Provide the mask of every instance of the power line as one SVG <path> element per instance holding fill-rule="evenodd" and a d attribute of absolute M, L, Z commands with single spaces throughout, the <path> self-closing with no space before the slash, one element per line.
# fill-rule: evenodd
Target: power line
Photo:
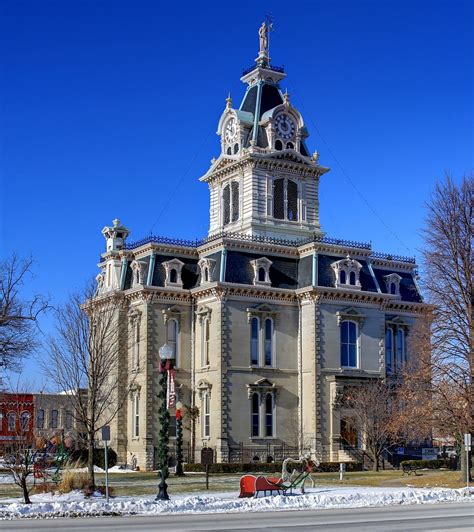
<path fill-rule="evenodd" d="M 353 188 L 358 195 L 377 219 L 378 219 L 387 231 L 410 253 L 412 253 L 412 251 L 393 230 L 385 221 L 369 202 L 345 170 L 344 168 L 337 158 L 330 146 L 321 133 L 311 116 L 306 110 L 303 103 L 297 97 L 298 105 L 303 111 L 306 117 L 307 115 L 311 123 L 320 138 L 326 147 L 328 152 L 334 160 L 339 168 L 342 174 Z"/>

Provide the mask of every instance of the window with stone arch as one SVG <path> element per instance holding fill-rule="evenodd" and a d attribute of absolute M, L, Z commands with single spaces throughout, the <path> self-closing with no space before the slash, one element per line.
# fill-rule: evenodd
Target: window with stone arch
<path fill-rule="evenodd" d="M 250 322 L 251 334 L 250 346 L 251 356 L 251 365 L 258 366 L 259 364 L 260 353 L 259 344 L 259 335 L 260 325 L 258 317 L 253 317 Z"/>
<path fill-rule="evenodd" d="M 273 366 L 273 318 L 266 318 L 264 324 L 264 366 Z"/>
<path fill-rule="evenodd" d="M 274 408 L 273 393 L 267 393 L 265 397 L 265 437 L 273 437 L 274 433 L 274 411 L 273 413 Z"/>
<path fill-rule="evenodd" d="M 258 393 L 254 392 L 251 398 L 251 437 L 260 437 L 260 397 Z"/>
<path fill-rule="evenodd" d="M 8 431 L 10 432 L 14 432 L 16 429 L 16 415 L 14 412 L 10 412 L 7 416 L 7 423 Z"/>
<path fill-rule="evenodd" d="M 202 399 L 202 435 L 206 438 L 210 437 L 210 396 L 209 392 L 204 392 Z"/>
<path fill-rule="evenodd" d="M 175 367 L 179 367 L 179 324 L 176 318 L 170 318 L 167 323 L 167 344 L 172 348 Z"/>
<path fill-rule="evenodd" d="M 133 397 L 133 406 L 132 425 L 133 423 L 132 430 L 132 435 L 134 438 L 138 438 L 140 434 L 140 399 L 139 394 L 140 393 L 136 392 Z"/>
<path fill-rule="evenodd" d="M 20 420 L 21 432 L 25 432 L 29 431 L 30 425 L 30 414 L 27 412 L 22 412 L 21 417 L 20 415 Z"/>
<path fill-rule="evenodd" d="M 224 226 L 234 222 L 238 221 L 239 217 L 240 202 L 239 193 L 239 185 L 238 181 L 232 181 L 231 183 L 224 186 L 222 194 L 223 214 L 223 224 Z"/>
<path fill-rule="evenodd" d="M 291 221 L 298 221 L 298 185 L 295 181 L 285 178 L 279 178 L 274 180 L 273 187 L 273 217 L 276 219 Z"/>
<path fill-rule="evenodd" d="M 356 322 L 346 320 L 341 323 L 340 328 L 341 365 L 341 367 L 350 368 L 356 368 L 358 360 L 358 326 Z"/>
<path fill-rule="evenodd" d="M 210 365 L 210 356 L 209 358 L 210 350 L 210 321 L 209 317 L 204 317 L 202 323 L 202 339 L 201 346 L 202 358 L 201 362 L 203 367 Z"/>
<path fill-rule="evenodd" d="M 402 328 L 398 328 L 396 336 L 396 364 L 397 370 L 400 370 L 406 361 L 405 356 L 405 332 Z"/>

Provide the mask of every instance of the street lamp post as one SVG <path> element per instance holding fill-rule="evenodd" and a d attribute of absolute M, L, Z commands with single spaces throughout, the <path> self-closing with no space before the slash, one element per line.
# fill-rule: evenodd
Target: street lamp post
<path fill-rule="evenodd" d="M 172 347 L 165 343 L 159 350 L 159 354 L 160 360 L 159 364 L 160 378 L 160 386 L 159 397 L 161 400 L 159 410 L 160 431 L 159 436 L 158 452 L 160 468 L 160 477 L 159 490 L 155 500 L 169 500 L 169 496 L 167 492 L 167 488 L 166 479 L 168 475 L 169 447 L 168 448 L 169 438 L 169 412 L 167 406 L 167 373 L 172 367 L 172 363 L 173 351 Z"/>
<path fill-rule="evenodd" d="M 183 462 L 182 443 L 183 443 L 182 426 L 182 413 L 183 405 L 181 401 L 176 402 L 176 458 L 177 462 L 175 476 L 185 476 L 184 474 L 182 462 Z"/>

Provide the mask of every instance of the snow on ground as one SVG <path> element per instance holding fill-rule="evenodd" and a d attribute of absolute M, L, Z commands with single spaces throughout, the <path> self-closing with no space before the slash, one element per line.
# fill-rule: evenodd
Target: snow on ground
<path fill-rule="evenodd" d="M 474 491 L 465 488 L 456 490 L 439 488 L 435 489 L 411 488 L 370 488 L 354 487 L 348 488 L 326 487 L 308 489 L 305 495 L 282 495 L 254 498 L 239 499 L 236 493 L 216 493 L 199 496 L 184 496 L 174 497 L 169 501 L 155 502 L 153 498 L 145 497 L 116 497 L 108 503 L 102 498 L 96 497 L 86 500 L 78 490 L 65 495 L 40 494 L 32 496 L 33 505 L 24 505 L 16 500 L 0 506 L 0 519 L 9 519 L 21 517 L 37 518 L 42 517 L 79 517 L 109 515 L 146 515 L 184 513 L 219 513 L 331 508 L 348 508 L 408 504 L 421 504 L 474 501 Z"/>

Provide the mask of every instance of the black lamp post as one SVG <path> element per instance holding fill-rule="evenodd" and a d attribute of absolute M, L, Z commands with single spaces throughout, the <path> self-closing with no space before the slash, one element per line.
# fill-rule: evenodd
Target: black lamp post
<path fill-rule="evenodd" d="M 158 454 L 160 469 L 160 477 L 159 490 L 155 500 L 169 500 L 166 481 L 168 474 L 169 449 L 168 445 L 169 441 L 169 412 L 167 406 L 167 373 L 172 367 L 172 363 L 173 351 L 172 347 L 165 343 L 159 350 L 159 354 L 160 360 L 159 364 L 160 378 L 160 388 L 159 397 L 161 400 L 159 410 L 160 431 L 159 436 Z"/>
<path fill-rule="evenodd" d="M 177 462 L 176 467 L 176 476 L 185 476 L 182 463 L 183 461 L 182 445 L 183 441 L 182 426 L 182 413 L 183 405 L 180 400 L 176 404 L 176 458 Z"/>

